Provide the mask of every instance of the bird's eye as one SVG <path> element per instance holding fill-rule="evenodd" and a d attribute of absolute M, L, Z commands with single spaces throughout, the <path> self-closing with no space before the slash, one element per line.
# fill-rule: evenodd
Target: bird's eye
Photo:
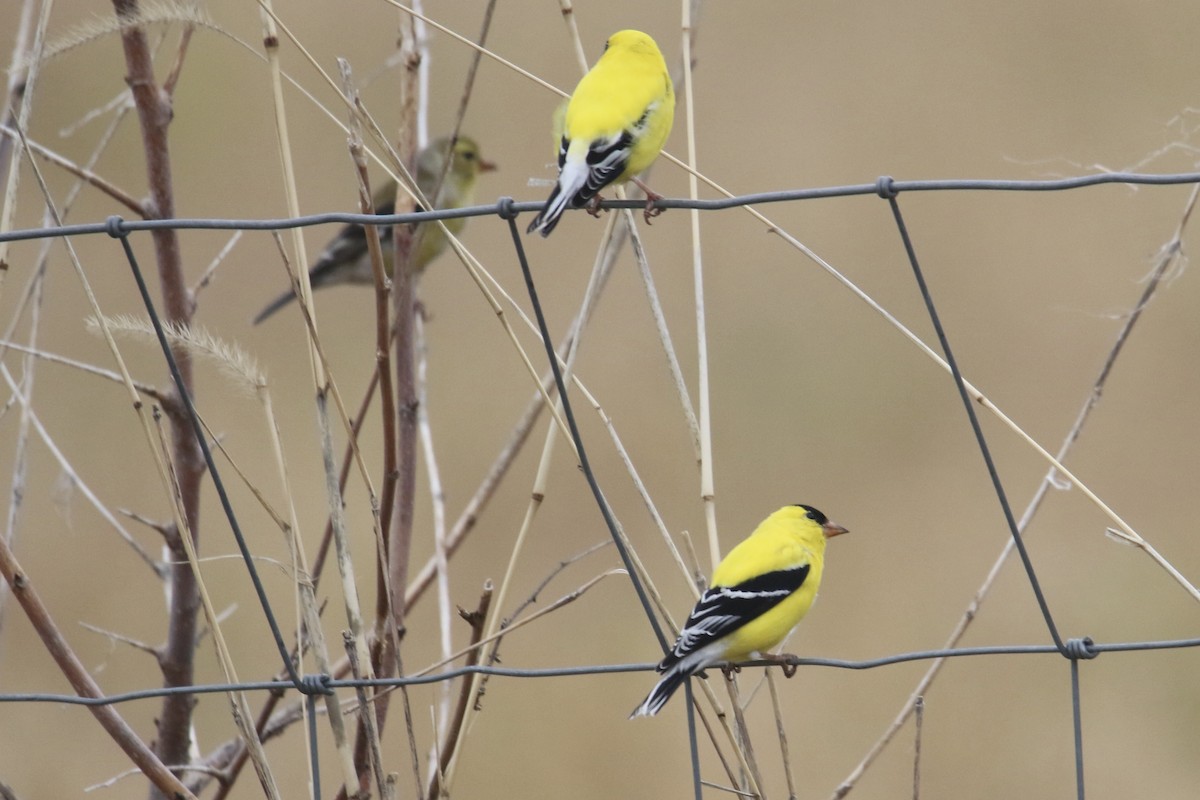
<path fill-rule="evenodd" d="M 805 510 L 806 514 L 805 515 L 808 519 L 812 520 L 820 525 L 825 525 L 828 520 L 826 516 L 820 511 L 815 508 L 805 505 L 800 505 L 801 508 Z"/>

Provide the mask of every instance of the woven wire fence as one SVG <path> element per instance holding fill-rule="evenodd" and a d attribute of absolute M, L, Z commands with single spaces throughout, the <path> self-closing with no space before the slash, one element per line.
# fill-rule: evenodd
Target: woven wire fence
<path fill-rule="evenodd" d="M 528 679 L 569 676 L 584 678 L 621 673 L 654 671 L 654 663 L 602 664 L 574 667 L 530 669 L 510 666 L 472 665 L 416 676 L 374 679 L 339 679 L 327 674 L 300 675 L 261 578 L 203 426 L 182 381 L 171 343 L 130 242 L 138 234 L 157 229 L 196 230 L 275 231 L 330 223 L 388 225 L 495 215 L 507 223 L 535 316 L 582 471 L 655 636 L 664 648 L 671 644 L 636 569 L 588 457 L 590 443 L 581 435 L 559 360 L 554 350 L 517 220 L 520 214 L 538 210 L 542 204 L 502 198 L 497 203 L 460 209 L 395 215 L 329 213 L 275 220 L 221 219 L 180 219 L 133 221 L 114 216 L 103 222 L 21 230 L 0 234 L 0 242 L 63 237 L 106 235 L 116 239 L 127 261 L 205 459 L 207 469 L 261 605 L 261 612 L 270 628 L 287 679 L 203 684 L 166 689 L 156 688 L 97 696 L 80 696 L 44 692 L 0 693 L 0 704 L 55 703 L 102 707 L 176 694 L 297 691 L 306 697 L 314 797 L 321 797 L 317 740 L 317 700 L 341 690 L 411 686 L 443 682 L 473 675 Z M 897 181 L 885 176 L 873 183 L 746 195 L 719 200 L 661 199 L 655 204 L 662 209 L 695 209 L 707 212 L 736 207 L 874 194 L 888 205 L 899 238 L 959 398 L 1007 528 L 1044 622 L 1050 644 L 961 647 L 903 652 L 862 660 L 787 656 L 788 666 L 867 670 L 907 662 L 969 657 L 1059 654 L 1069 666 L 1076 793 L 1083 800 L 1086 747 L 1081 722 L 1087 699 L 1080 685 L 1080 663 L 1106 653 L 1200 647 L 1200 637 L 1152 641 L 1097 642 L 1087 637 L 1064 637 L 1038 580 L 1036 565 L 1023 540 L 1022 530 L 1029 516 L 1019 517 L 1012 507 L 976 411 L 986 404 L 964 378 L 953 353 L 954 332 L 944 329 L 935 299 L 938 289 L 927 282 L 902 209 L 902 196 L 917 192 L 1046 192 L 1080 190 L 1105 184 L 1161 186 L 1185 184 L 1200 185 L 1200 173 L 1159 174 L 1107 173 L 1057 180 L 1033 181 L 991 180 Z M 691 685 L 687 687 L 688 726 L 694 796 L 699 798 L 705 790 Z M 642 201 L 610 200 L 602 204 L 605 209 L 641 209 Z M 1127 324 L 1132 325 L 1163 275 L 1157 274 Z M 15 589 L 23 589 L 20 575 L 7 575 Z M 1056 465 L 1043 483 L 1042 491 L 1055 480 Z M 751 662 L 741 666 L 764 666 L 766 662 Z M 847 793 L 850 787 L 843 786 L 835 796 Z M 1113 535 L 1130 538 L 1118 528 Z"/>

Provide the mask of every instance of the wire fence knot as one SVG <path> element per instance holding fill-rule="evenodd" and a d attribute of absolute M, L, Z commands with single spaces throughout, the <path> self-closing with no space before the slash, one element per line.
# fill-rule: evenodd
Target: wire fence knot
<path fill-rule="evenodd" d="M 1094 641 L 1089 637 L 1073 638 L 1066 641 L 1064 645 L 1065 655 L 1072 660 L 1088 660 L 1093 659 L 1099 655 L 1099 651 L 1094 646 Z"/>
<path fill-rule="evenodd" d="M 334 693 L 331 686 L 332 678 L 329 674 L 319 673 L 321 674 L 311 674 L 303 676 L 297 685 L 297 687 L 301 693 L 307 696 L 316 695 L 330 695 Z"/>
<path fill-rule="evenodd" d="M 126 237 L 125 222 L 121 216 L 117 215 L 110 215 L 105 222 L 105 230 L 109 236 L 115 239 L 120 239 Z"/>
<path fill-rule="evenodd" d="M 885 175 L 878 178 L 876 182 L 876 193 L 883 199 L 893 199 L 898 196 L 898 191 L 894 186 L 894 179 L 890 176 Z"/>
<path fill-rule="evenodd" d="M 515 220 L 518 214 L 515 208 L 515 201 L 513 197 L 509 196 L 501 196 L 497 202 L 497 213 L 500 218 L 507 221 Z"/>

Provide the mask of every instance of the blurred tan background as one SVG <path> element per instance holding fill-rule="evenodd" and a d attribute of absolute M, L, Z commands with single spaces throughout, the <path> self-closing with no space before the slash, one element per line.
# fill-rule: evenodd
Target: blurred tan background
<path fill-rule="evenodd" d="M 1194 169 L 1200 9 L 1187 0 L 1140 3 L 709 2 L 698 21 L 694 109 L 700 170 L 735 193 L 870 182 L 877 178 L 1045 178 L 1132 167 L 1166 173 Z M 809 502 L 853 531 L 831 545 L 821 601 L 788 647 L 803 655 L 859 659 L 940 646 L 1009 536 L 950 378 L 836 282 L 740 210 L 701 214 L 718 521 L 726 550 L 779 504 Z M 903 194 L 900 202 L 964 374 L 1050 451 L 1061 443 L 1192 189 L 1109 186 L 1065 193 Z M 691 796 L 683 702 L 636 724 L 624 718 L 653 682 L 649 674 L 492 682 L 467 745 L 453 794 L 546 797 Z M 1198 282 L 1186 269 L 1164 285 L 1135 331 L 1069 466 L 1192 581 L 1200 575 L 1193 503 L 1200 458 Z M 1068 664 L 1052 656 L 975 658 L 949 664 L 926 698 L 921 787 L 925 797 L 1070 797 L 1075 790 Z M 217 27 L 196 32 L 177 92 L 171 142 L 179 216 L 285 217 L 256 4 L 215 1 L 203 7 Z M 160 685 L 148 656 L 78 627 L 81 621 L 155 644 L 164 630 L 160 587 L 34 442 L 15 550 L 74 647 L 108 693 Z M 1105 655 L 1081 666 L 1086 778 L 1090 797 L 1192 797 L 1200 780 L 1200 653 L 1183 650 Z M 420 291 L 429 313 L 429 405 L 452 520 L 472 493 L 531 393 L 529 378 L 460 264 L 447 257 L 425 276 Z M 577 369 L 612 418 L 673 533 L 704 537 L 698 473 L 633 262 L 626 251 L 586 336 Z M 1144 555 L 1103 536 L 1108 520 L 1077 491 L 1053 491 L 1029 532 L 1028 545 L 1062 634 L 1112 642 L 1197 636 L 1197 604 Z M 248 319 L 287 282 L 269 235 L 246 234 L 201 297 L 197 321 L 252 353 L 269 375 L 311 553 L 326 518 L 303 323 L 294 308 L 255 328 Z M 899 710 L 925 663 L 854 672 L 807 667 L 781 686 L 799 797 L 828 798 Z M 122 389 L 57 365 L 39 364 L 33 398 L 41 422 L 104 503 L 161 519 L 168 510 Z M 885 202 L 865 197 L 767 206 L 764 210 L 932 344 L 931 330 Z M 86 710 L 72 707 L 0 704 L 0 778 L 24 798 L 77 796 L 129 767 Z M 501 170 L 482 177 L 478 198 L 544 199 L 552 154 L 552 94 L 485 57 L 464 126 Z M 516 667 L 651 662 L 657 648 L 627 580 L 617 576 L 506 642 L 503 663 Z M 60 133 L 124 89 L 120 41 L 109 34 L 83 42 L 43 65 L 30 136 L 76 160 L 85 160 L 104 122 Z M 277 12 L 329 72 L 344 55 L 364 83 L 394 53 L 398 12 L 383 3 L 280 2 Z M 608 536 L 576 466 L 561 449 L 505 615 L 561 560 Z M 484 580 L 501 578 L 531 487 L 545 421 L 451 567 L 453 602 L 473 608 Z M 357 209 L 343 133 L 304 96 L 287 93 L 304 212 Z M 579 73 L 557 3 L 500 2 L 487 46 L 568 91 Z M 642 232 L 691 392 L 697 391 L 689 214 L 670 210 Z M 526 241 L 553 330 L 560 335 L 580 302 L 603 223 L 571 213 L 549 240 Z M 592 413 L 576 405 L 602 487 L 680 618 L 692 600 Z M 323 340 L 344 396 L 356 403 L 373 367 L 374 324 L 369 290 L 335 288 L 317 296 Z M 278 501 L 261 418 L 252 402 L 207 366 L 198 373 L 200 410 L 253 478 Z M 224 557 L 205 566 L 219 609 L 236 608 L 225 628 L 242 679 L 268 678 L 278 662 L 239 561 Z M 52 253 L 39 344 L 45 350 L 110 367 L 105 347 L 85 330 L 86 302 L 60 245 Z M 1050 641 L 1020 566 L 1008 564 L 964 644 L 1042 644 Z M 574 11 L 591 60 L 612 31 L 634 26 L 655 35 L 671 65 L 680 55 L 678 3 L 580 2 Z M 7 603 L 0 632 L 0 692 L 69 691 L 16 605 Z M 105 313 L 142 313 L 119 247 L 100 235 L 75 240 Z M 431 30 L 433 136 L 452 124 L 470 54 L 462 44 Z M 1018 515 L 1047 470 L 1035 453 L 986 415 L 982 423 Z M 499 220 L 481 217 L 467 225 L 465 243 L 516 297 L 524 296 L 507 229 Z M 906 727 L 851 796 L 890 799 L 911 792 L 913 734 Z M 96 170 L 138 197 L 146 192 L 139 134 L 131 115 Z M 279 533 L 221 462 L 251 544 L 265 558 L 284 556 Z M 769 706 L 760 699 L 749 712 L 769 797 L 786 796 Z M 360 482 L 347 495 L 364 603 L 373 603 L 369 511 Z M 436 610 L 430 595 L 412 613 L 404 661 L 413 670 L 436 659 Z M 296 730 L 267 749 L 289 797 L 306 791 L 304 747 Z M 484 2 L 426 0 L 428 14 L 469 38 L 479 34 Z M 203 752 L 234 734 L 224 697 L 202 698 L 196 725 Z M 60 41 L 112 11 L 106 4 L 56 3 L 49 38 Z M 540 597 L 544 604 L 619 562 L 611 547 L 570 568 Z M 0 307 L 7 327 L 39 245 L 15 245 Z M 236 550 L 209 486 L 201 535 L 204 556 L 227 556 Z M 228 233 L 184 232 L 182 242 L 193 281 L 224 246 Z M 342 120 L 336 97 L 285 40 L 285 69 Z M 364 89 L 367 104 L 384 126 L 396 126 L 394 70 Z M 408 751 L 394 714 L 384 746 L 403 796 L 412 796 Z M 166 383 L 157 349 L 127 341 L 122 347 L 137 378 Z M 95 222 L 125 210 L 87 190 L 70 219 Z M 431 554 L 429 497 L 420 478 L 415 565 Z M 0 421 L 0 466 L 11 476 L 18 414 L 10 405 Z M 660 161 L 651 184 L 668 197 L 687 193 L 685 173 Z M 26 169 L 18 226 L 41 225 L 39 197 Z M 149 740 L 156 700 L 120 708 Z M 267 587 L 287 620 L 288 579 L 266 567 Z M 418 687 L 410 696 L 423 733 L 437 690 Z M 198 656 L 198 681 L 221 680 L 208 640 Z M 10 52 L 18 3 L 0 9 L 1 48 Z M 686 155 L 683 97 L 668 150 Z M 368 464 L 379 470 L 378 421 L 363 436 Z M 324 792 L 335 791 L 333 750 L 323 749 Z M 135 776 L 98 795 L 142 796 Z M 704 777 L 726 782 L 704 742 Z M 334 230 L 307 230 L 310 257 Z M 61 195 L 70 178 L 47 167 L 51 188 Z M 159 552 L 154 534 L 130 522 L 146 548 Z M 244 774 L 236 796 L 257 796 L 254 777 Z M 174 31 L 159 59 L 161 75 L 173 59 Z M 345 626 L 335 594 L 327 630 Z M 148 236 L 133 241 L 152 273 Z"/>

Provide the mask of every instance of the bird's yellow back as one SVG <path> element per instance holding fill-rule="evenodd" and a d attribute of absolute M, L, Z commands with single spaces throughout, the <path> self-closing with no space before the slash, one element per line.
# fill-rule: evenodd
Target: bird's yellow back
<path fill-rule="evenodd" d="M 611 35 L 604 54 L 579 83 L 566 110 L 564 132 L 568 141 L 584 143 L 618 135 L 634 126 L 645 116 L 649 126 L 644 135 L 645 142 L 635 149 L 625 174 L 632 175 L 643 171 L 656 157 L 673 123 L 674 99 L 673 88 L 663 56 L 651 37 L 639 31 L 625 30 Z"/>

